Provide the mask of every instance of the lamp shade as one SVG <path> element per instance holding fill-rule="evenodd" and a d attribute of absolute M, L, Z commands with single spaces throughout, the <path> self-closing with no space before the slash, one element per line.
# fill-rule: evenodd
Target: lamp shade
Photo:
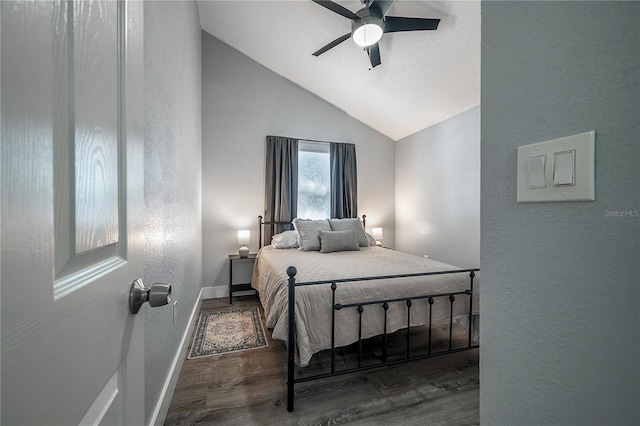
<path fill-rule="evenodd" d="M 238 233 L 238 244 L 244 245 L 250 243 L 250 231 L 248 230 L 239 230 Z"/>
<path fill-rule="evenodd" d="M 373 228 L 372 229 L 372 236 L 375 238 L 373 239 L 379 240 L 383 239 L 383 231 L 381 227 L 375 227 Z"/>

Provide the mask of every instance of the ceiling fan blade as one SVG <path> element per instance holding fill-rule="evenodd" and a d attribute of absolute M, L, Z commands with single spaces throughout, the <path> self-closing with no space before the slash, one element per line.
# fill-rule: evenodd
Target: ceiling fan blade
<path fill-rule="evenodd" d="M 348 33 L 334 40 L 317 51 L 313 53 L 313 56 L 318 56 L 343 42 L 351 37 L 351 33 Z"/>
<path fill-rule="evenodd" d="M 385 24 L 384 33 L 408 31 L 429 30 L 436 30 L 441 19 L 394 17 L 390 16 L 385 18 Z"/>
<path fill-rule="evenodd" d="M 369 46 L 366 48 L 370 61 L 371 65 L 371 69 L 381 64 L 380 54 L 379 49 L 379 45 L 380 44 L 376 43 L 373 45 Z"/>
<path fill-rule="evenodd" d="M 361 19 L 357 15 L 344 7 L 338 4 L 328 0 L 311 0 L 314 2 L 334 12 L 347 18 L 352 20 L 356 20 Z"/>
<path fill-rule="evenodd" d="M 393 2 L 393 0 L 373 0 L 369 6 L 369 10 L 374 10 L 378 12 L 380 17 L 384 16 L 387 11 Z"/>

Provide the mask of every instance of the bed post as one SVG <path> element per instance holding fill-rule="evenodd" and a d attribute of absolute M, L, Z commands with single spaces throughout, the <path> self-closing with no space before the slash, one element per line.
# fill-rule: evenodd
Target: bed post
<path fill-rule="evenodd" d="M 261 249 L 262 247 L 262 238 L 263 231 L 262 227 L 263 223 L 263 217 L 264 216 L 260 215 L 258 217 L 258 236 L 259 240 L 258 249 Z"/>
<path fill-rule="evenodd" d="M 470 277 L 470 288 L 469 311 L 469 323 L 468 328 L 469 326 L 468 334 L 469 332 L 468 341 L 468 346 L 471 347 L 472 340 L 473 320 L 473 283 L 475 275 L 474 271 L 471 271 L 469 275 Z"/>
<path fill-rule="evenodd" d="M 472 270 L 469 274 L 469 285 L 470 289 L 469 290 L 471 294 L 469 296 L 469 347 L 471 347 L 471 335 L 473 328 L 473 277 L 477 276 L 476 275 Z"/>
<path fill-rule="evenodd" d="M 297 270 L 295 267 L 291 266 L 286 271 L 289 277 L 288 284 L 288 359 L 287 382 L 287 408 L 288 412 L 292 412 L 294 409 L 294 361 L 295 339 L 295 277 Z"/>

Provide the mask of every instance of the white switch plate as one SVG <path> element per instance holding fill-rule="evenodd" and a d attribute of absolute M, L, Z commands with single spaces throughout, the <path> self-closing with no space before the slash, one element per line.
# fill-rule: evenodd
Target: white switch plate
<path fill-rule="evenodd" d="M 517 191 L 517 202 L 553 202 L 576 201 L 595 201 L 595 130 L 584 133 L 519 147 L 518 152 Z M 557 153 L 564 153 L 575 150 L 575 166 L 573 178 L 575 179 L 573 185 L 554 185 L 554 170 Z M 530 158 L 546 155 L 544 174 L 547 185 L 543 188 L 535 188 L 529 189 L 529 172 Z"/>

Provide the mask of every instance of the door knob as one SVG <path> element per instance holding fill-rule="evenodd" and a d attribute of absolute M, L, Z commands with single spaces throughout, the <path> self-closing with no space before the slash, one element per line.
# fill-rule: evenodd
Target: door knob
<path fill-rule="evenodd" d="M 141 306 L 146 302 L 152 307 L 167 305 L 170 301 L 171 291 L 171 285 L 164 283 L 155 283 L 150 288 L 146 288 L 143 283 L 142 279 L 138 278 L 132 282 L 129 298 L 129 306 L 132 314 L 137 314 Z"/>

